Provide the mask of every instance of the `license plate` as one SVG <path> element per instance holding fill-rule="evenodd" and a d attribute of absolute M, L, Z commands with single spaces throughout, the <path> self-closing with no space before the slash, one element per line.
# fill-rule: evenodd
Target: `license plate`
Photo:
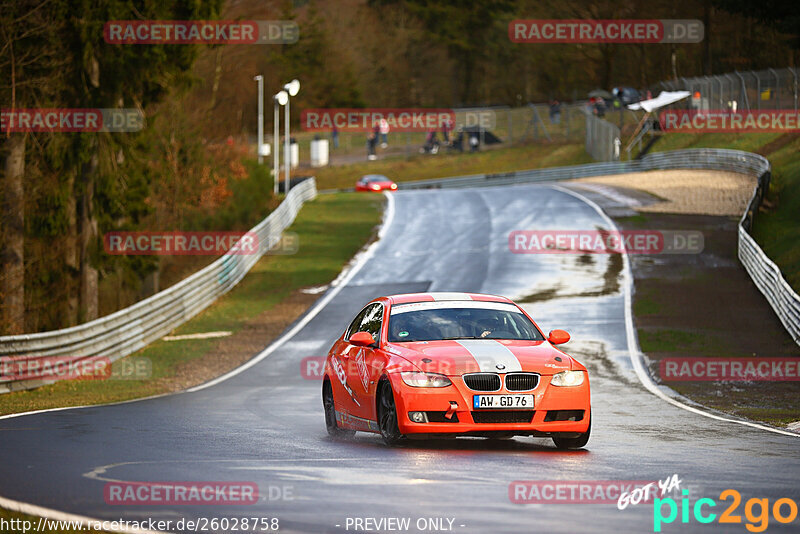
<path fill-rule="evenodd" d="M 474 409 L 534 409 L 534 396 L 531 394 L 515 394 L 513 395 L 473 395 L 473 405 Z"/>

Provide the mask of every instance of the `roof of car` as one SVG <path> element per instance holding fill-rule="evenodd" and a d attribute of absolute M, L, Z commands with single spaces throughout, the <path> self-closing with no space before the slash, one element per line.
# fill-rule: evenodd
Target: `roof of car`
<path fill-rule="evenodd" d="M 453 292 L 431 292 L 427 293 L 414 293 L 393 295 L 386 297 L 391 304 L 401 304 L 417 302 L 448 301 L 467 301 L 502 302 L 511 303 L 512 301 L 505 297 L 493 295 L 475 293 Z"/>

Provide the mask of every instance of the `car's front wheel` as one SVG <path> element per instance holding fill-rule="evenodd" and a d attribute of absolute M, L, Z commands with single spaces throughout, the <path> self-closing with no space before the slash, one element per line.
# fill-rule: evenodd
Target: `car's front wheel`
<path fill-rule="evenodd" d="M 392 389 L 391 384 L 388 380 L 384 380 L 379 383 L 377 412 L 380 432 L 383 439 L 387 445 L 396 445 L 403 437 L 399 430 L 397 412 Z"/>
<path fill-rule="evenodd" d="M 333 437 L 349 437 L 354 435 L 355 431 L 345 429 L 338 427 L 333 396 L 332 387 L 329 380 L 324 380 L 322 391 L 322 396 L 325 418 L 325 422 L 328 434 Z"/>
<path fill-rule="evenodd" d="M 566 438 L 554 437 L 552 438 L 557 448 L 562 449 L 578 449 L 584 447 L 587 443 L 590 437 L 592 420 L 591 419 L 591 411 L 590 413 L 590 422 L 586 432 L 575 438 Z"/>

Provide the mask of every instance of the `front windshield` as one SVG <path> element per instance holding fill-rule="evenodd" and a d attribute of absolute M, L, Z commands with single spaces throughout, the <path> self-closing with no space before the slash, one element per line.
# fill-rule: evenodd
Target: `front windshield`
<path fill-rule="evenodd" d="M 543 337 L 530 320 L 514 305 L 502 303 L 418 303 L 394 306 L 389 321 L 389 342 L 406 342 L 457 339 L 499 339 L 541 341 Z"/>

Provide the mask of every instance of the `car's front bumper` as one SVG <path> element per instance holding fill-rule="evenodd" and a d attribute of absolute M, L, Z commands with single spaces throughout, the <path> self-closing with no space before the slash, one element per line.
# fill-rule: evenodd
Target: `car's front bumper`
<path fill-rule="evenodd" d="M 550 385 L 551 376 L 542 375 L 536 388 L 531 391 L 522 392 L 502 390 L 495 392 L 482 392 L 469 389 L 460 377 L 451 377 L 452 385 L 440 388 L 422 388 L 407 386 L 398 373 L 390 375 L 396 406 L 400 433 L 407 435 L 441 434 L 486 435 L 495 434 L 574 437 L 588 430 L 590 419 L 590 390 L 588 375 L 581 386 L 559 387 Z M 490 394 L 520 394 L 534 394 L 534 410 L 521 410 L 473 409 L 473 395 Z M 415 411 L 422 411 L 430 415 L 429 422 L 418 423 L 411 420 L 408 413 Z M 452 418 L 443 417 L 449 410 L 453 402 L 458 403 Z M 565 415 L 578 420 L 557 420 Z"/>

